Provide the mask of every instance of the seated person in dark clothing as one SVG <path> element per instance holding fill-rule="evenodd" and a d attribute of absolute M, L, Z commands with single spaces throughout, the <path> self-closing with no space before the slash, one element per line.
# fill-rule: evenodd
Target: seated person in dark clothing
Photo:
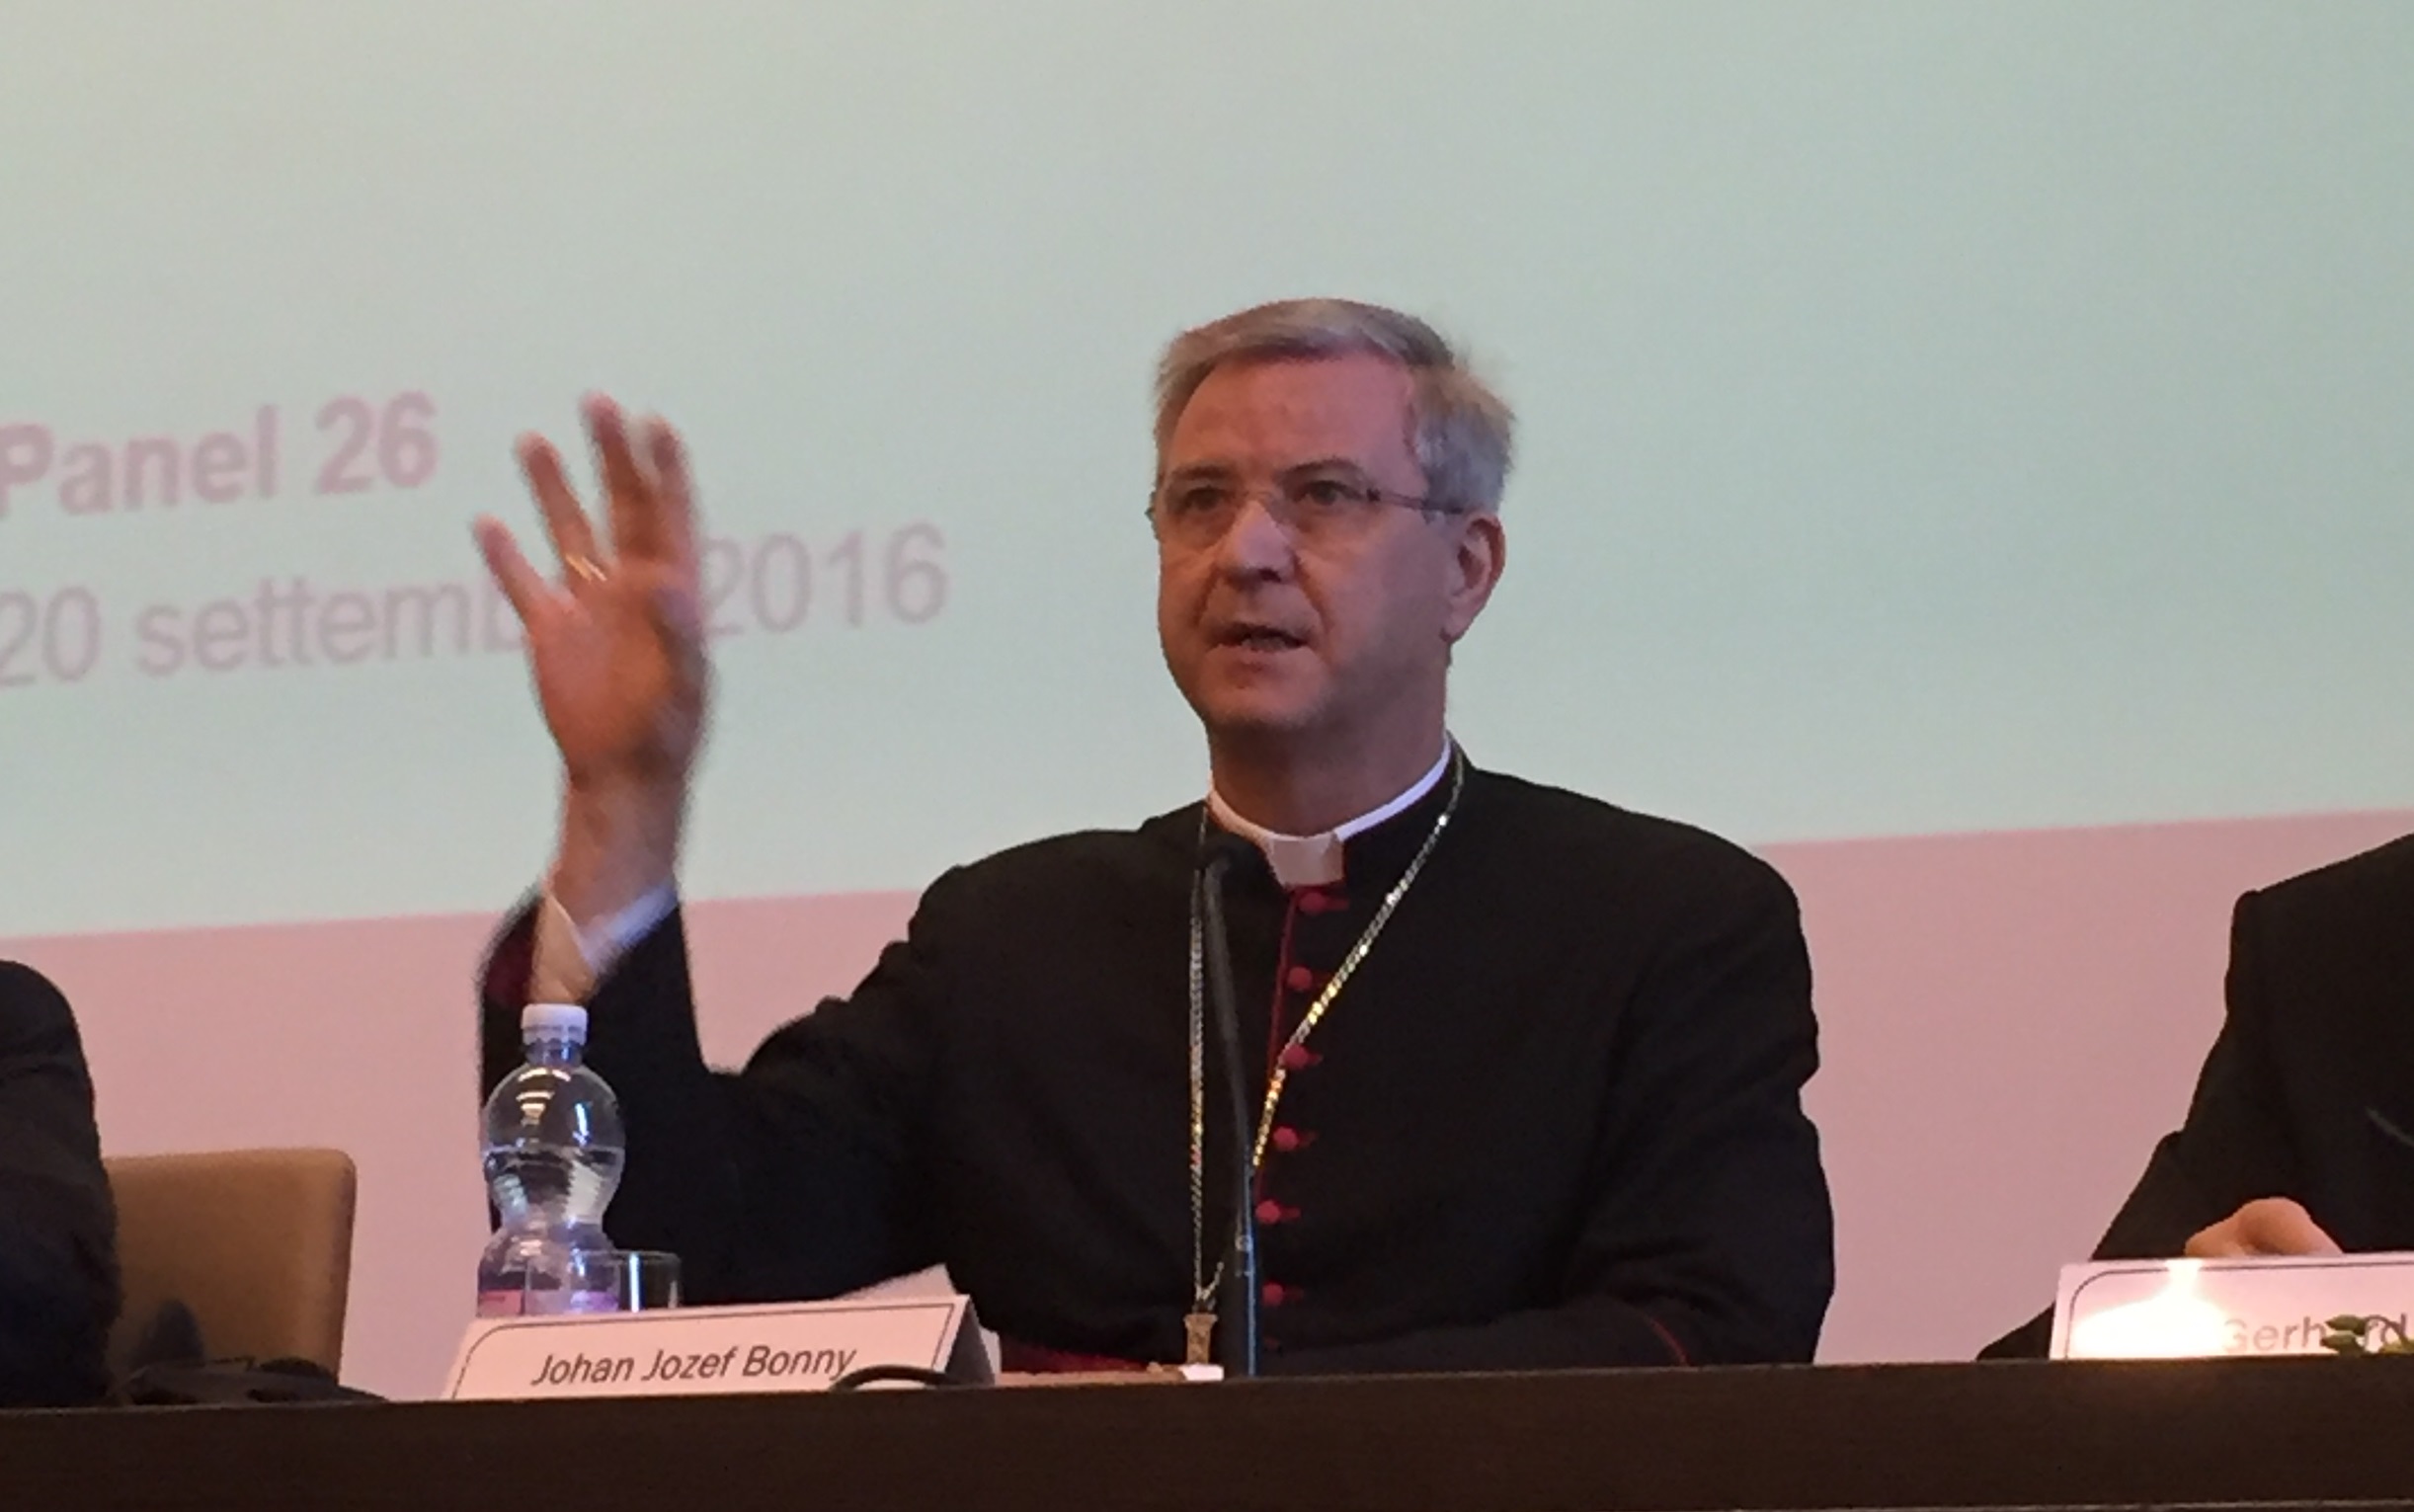
<path fill-rule="evenodd" d="M 0 962 L 0 1407 L 56 1406 L 96 1402 L 108 1390 L 105 1344 L 119 1307 L 114 1211 L 94 1121 L 93 1092 L 74 1019 L 62 995 L 40 975 L 17 963 Z"/>
<path fill-rule="evenodd" d="M 947 873 L 861 988 L 772 1035 L 742 1074 L 716 1074 L 699 1056 L 674 868 L 706 695 L 694 527 L 677 441 L 658 424 L 631 435 L 607 406 L 591 412 L 610 505 L 609 555 L 541 444 L 524 453 L 564 572 L 544 580 L 491 520 L 481 527 L 490 563 L 520 614 L 567 780 L 561 845 L 542 902 L 510 924 L 486 982 L 488 1077 L 515 1064 L 523 1002 L 591 999 L 590 1063 L 618 1090 L 630 1145 L 607 1229 L 620 1243 L 681 1251 L 695 1301 L 825 1297 L 942 1262 L 1003 1339 L 1009 1371 L 1199 1362 L 1243 1335 L 1253 1299 L 1267 1372 L 1548 1368 L 1808 1360 L 1831 1290 L 1830 1205 L 1801 1088 L 1817 1064 L 1809 962 L 1793 893 L 1767 865 L 1705 832 L 1476 766 L 1445 729 L 1447 671 L 1501 574 L 1509 413 L 1422 321 L 1371 306 L 1312 299 L 1247 311 L 1176 340 L 1162 368 L 1154 500 L 1161 651 L 1205 733 L 1207 795 L 1133 828 L 1044 839 Z M 1204 860 L 1224 851 L 1246 1106 L 1235 1112 L 1203 1020 Z M 1255 1299 L 1217 1288 L 1246 1190 L 1259 1233 Z"/>
<path fill-rule="evenodd" d="M 2310 1254 L 2414 1249 L 2414 836 L 2243 897 L 2234 914 L 2225 1024 L 2207 1058 L 2185 1124 L 2158 1144 L 2141 1178 L 2095 1250 L 2095 1259 Z M 1986 1357 L 2044 1355 L 2051 1341 L 2049 1313 L 1988 1346 Z"/>

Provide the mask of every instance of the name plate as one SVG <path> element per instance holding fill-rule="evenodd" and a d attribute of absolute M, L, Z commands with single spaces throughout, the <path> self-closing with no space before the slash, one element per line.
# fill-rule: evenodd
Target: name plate
<path fill-rule="evenodd" d="M 2403 1328 L 2414 1323 L 2414 1253 L 2384 1253 L 2348 1256 L 2097 1262 L 2063 1268 L 2055 1309 L 2052 1356 L 2064 1359 L 2123 1359 L 2239 1357 L 2323 1353 L 2328 1320 L 2340 1316 L 2384 1317 Z"/>
<path fill-rule="evenodd" d="M 480 1319 L 471 1326 L 458 1352 L 445 1396 L 456 1400 L 560 1398 L 823 1392 L 846 1374 L 874 1365 L 901 1365 L 945 1372 L 953 1361 L 960 1374 L 979 1351 L 976 1329 L 967 1328 L 968 1302 L 951 1297 L 679 1309 L 621 1313 Z"/>

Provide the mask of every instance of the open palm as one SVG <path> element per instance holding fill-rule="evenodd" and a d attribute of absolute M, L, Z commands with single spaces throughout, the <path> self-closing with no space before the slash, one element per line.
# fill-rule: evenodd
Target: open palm
<path fill-rule="evenodd" d="M 686 463 L 675 433 L 658 421 L 645 422 L 634 438 L 615 406 L 599 398 L 586 405 L 586 418 L 603 481 L 610 540 L 606 550 L 566 479 L 559 454 L 540 438 L 523 438 L 519 456 L 562 569 L 552 581 L 531 566 L 507 527 L 491 517 L 477 521 L 477 536 L 489 568 L 523 623 L 539 703 L 573 788 L 612 786 L 683 790 L 703 735 L 708 679 L 702 628 L 694 514 Z"/>

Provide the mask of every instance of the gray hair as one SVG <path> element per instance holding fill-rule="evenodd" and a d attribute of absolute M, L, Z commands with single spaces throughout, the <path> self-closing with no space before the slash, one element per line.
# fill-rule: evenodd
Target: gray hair
<path fill-rule="evenodd" d="M 1488 512 L 1497 510 L 1512 461 L 1513 415 L 1508 405 L 1478 378 L 1450 344 L 1425 322 L 1403 312 L 1347 299 L 1316 298 L 1265 303 L 1182 333 L 1169 344 L 1159 366 L 1156 437 L 1160 467 L 1181 412 L 1211 372 L 1225 363 L 1328 358 L 1362 354 L 1387 358 L 1407 369 L 1413 383 L 1408 439 L 1433 503 Z"/>

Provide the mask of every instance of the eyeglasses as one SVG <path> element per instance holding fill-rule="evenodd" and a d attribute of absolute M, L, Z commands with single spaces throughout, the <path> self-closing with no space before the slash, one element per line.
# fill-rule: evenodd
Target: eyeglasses
<path fill-rule="evenodd" d="M 1158 488 L 1147 513 L 1162 542 L 1188 548 L 1206 548 L 1225 538 L 1250 498 L 1263 498 L 1269 515 L 1299 545 L 1312 546 L 1347 543 L 1368 533 L 1387 507 L 1408 509 L 1431 515 L 1464 514 L 1463 507 L 1384 489 L 1355 472 L 1309 468 L 1282 475 L 1270 488 L 1248 489 L 1221 473 L 1176 474 Z"/>

